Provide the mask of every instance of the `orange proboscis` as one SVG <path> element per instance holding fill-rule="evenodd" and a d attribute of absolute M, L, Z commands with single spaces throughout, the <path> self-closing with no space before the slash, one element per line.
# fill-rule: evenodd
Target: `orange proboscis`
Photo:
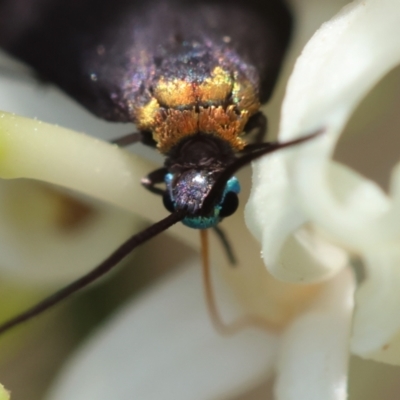
<path fill-rule="evenodd" d="M 252 315 L 245 315 L 231 322 L 227 323 L 223 320 L 218 310 L 212 285 L 212 281 L 210 268 L 209 257 L 208 232 L 207 230 L 200 230 L 202 265 L 202 271 L 206 302 L 210 317 L 214 328 L 220 333 L 224 335 L 232 335 L 237 333 L 246 328 L 258 328 L 270 332 L 276 332 L 280 330 L 276 325 L 269 323 L 266 319 Z"/>

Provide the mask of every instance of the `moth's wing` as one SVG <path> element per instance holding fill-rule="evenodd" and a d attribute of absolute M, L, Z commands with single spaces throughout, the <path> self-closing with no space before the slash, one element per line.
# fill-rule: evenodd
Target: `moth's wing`
<path fill-rule="evenodd" d="M 64 0 L 0 0 L 0 46 L 13 55 L 26 62 L 34 68 L 41 79 L 53 82 L 95 114 L 103 118 L 116 121 L 131 121 L 129 112 L 121 97 L 121 70 L 127 63 L 126 55 L 123 48 L 118 48 L 118 41 L 113 43 L 113 46 L 102 54 L 102 50 L 107 42 L 113 41 L 113 37 L 110 33 L 129 2 L 125 1 Z"/>
<path fill-rule="evenodd" d="M 228 38 L 243 60 L 255 66 L 260 75 L 262 100 L 266 100 L 272 91 L 290 35 L 290 18 L 287 10 L 280 0 L 259 1 L 255 0 L 229 0 L 209 1 L 165 0 L 159 1 L 119 0 L 0 0 L 0 45 L 10 53 L 31 65 L 43 79 L 53 82 L 95 114 L 103 118 L 115 121 L 130 122 L 135 119 L 133 105 L 141 100 L 142 93 L 151 90 L 151 81 L 162 57 L 169 57 L 170 41 L 183 41 L 194 24 L 199 38 L 222 40 Z"/>
<path fill-rule="evenodd" d="M 220 2 L 226 7 L 219 15 L 217 32 L 221 36 L 225 36 L 231 39 L 230 43 L 243 60 L 249 65 L 253 65 L 256 69 L 259 76 L 260 96 L 261 104 L 269 100 L 275 85 L 291 38 L 293 21 L 291 14 L 283 0 L 229 0 Z M 234 7 L 238 9 L 237 13 L 232 12 Z"/>

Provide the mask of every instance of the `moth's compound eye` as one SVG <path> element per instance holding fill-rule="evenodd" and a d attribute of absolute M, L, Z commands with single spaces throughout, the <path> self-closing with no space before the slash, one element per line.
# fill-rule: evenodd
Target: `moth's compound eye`
<path fill-rule="evenodd" d="M 233 192 L 228 192 L 225 196 L 223 201 L 221 205 L 221 209 L 219 215 L 221 218 L 227 217 L 233 214 L 237 209 L 239 204 L 239 200 L 237 194 Z"/>
<path fill-rule="evenodd" d="M 175 211 L 175 207 L 173 202 L 168 192 L 169 191 L 166 191 L 163 196 L 163 202 L 164 206 L 168 211 L 172 213 Z"/>

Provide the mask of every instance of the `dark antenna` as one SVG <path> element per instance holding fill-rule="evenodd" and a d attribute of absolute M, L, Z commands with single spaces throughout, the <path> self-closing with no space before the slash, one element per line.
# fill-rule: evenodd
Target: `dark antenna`
<path fill-rule="evenodd" d="M 101 277 L 112 269 L 124 258 L 137 247 L 170 227 L 181 220 L 185 217 L 185 212 L 174 212 L 167 217 L 152 225 L 148 228 L 134 235 L 130 238 L 118 248 L 106 259 L 99 265 L 85 275 L 74 281 L 65 287 L 18 315 L 0 325 L 0 335 L 21 323 L 27 321 L 57 304 L 66 298 L 84 288 Z"/>
<path fill-rule="evenodd" d="M 322 128 L 313 133 L 293 140 L 281 143 L 275 142 L 263 143 L 257 146 L 257 148 L 251 152 L 237 159 L 225 168 L 219 175 L 203 203 L 202 209 L 206 211 L 211 209 L 216 198 L 218 198 L 222 193 L 228 180 L 241 168 L 255 160 L 265 155 L 278 150 L 300 144 L 314 138 L 324 132 L 324 128 Z"/>
<path fill-rule="evenodd" d="M 217 225 L 213 227 L 213 231 L 215 232 L 221 243 L 226 253 L 229 263 L 233 266 L 235 266 L 237 262 L 236 257 L 230 242 L 229 241 L 224 231 Z"/>
<path fill-rule="evenodd" d="M 66 298 L 84 288 L 98 279 L 115 267 L 117 263 L 127 256 L 134 249 L 170 227 L 185 218 L 187 212 L 183 211 L 177 211 L 146 229 L 134 235 L 113 252 L 109 257 L 91 271 L 45 299 L 23 312 L 0 325 L 0 335 L 16 326 L 31 319 L 57 304 Z M 205 200 L 202 209 L 205 210 L 212 207 L 214 201 L 222 192 L 228 179 L 238 170 L 252 161 L 274 151 L 299 144 L 315 137 L 322 133 L 325 129 L 321 129 L 314 133 L 291 141 L 280 143 L 277 142 L 260 144 L 256 149 L 236 160 L 232 163 L 224 170 L 220 174 Z M 215 307 L 215 300 L 211 290 L 211 284 L 209 271 L 208 248 L 206 233 L 202 231 L 202 246 L 203 270 L 205 282 L 207 303 L 214 323 L 219 330 L 229 334 L 241 329 L 243 326 L 252 325 L 265 326 L 265 321 L 260 321 L 256 318 L 252 317 L 237 321 L 230 326 L 224 326 Z M 229 245 L 224 244 L 228 249 L 229 257 L 234 258 L 233 253 L 229 251 Z M 222 240 L 220 233 L 216 231 Z"/>

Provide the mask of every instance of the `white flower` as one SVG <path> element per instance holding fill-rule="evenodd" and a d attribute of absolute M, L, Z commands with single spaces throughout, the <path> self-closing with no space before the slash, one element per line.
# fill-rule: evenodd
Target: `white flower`
<path fill-rule="evenodd" d="M 362 258 L 366 269 L 366 279 L 357 292 L 357 310 L 355 314 L 351 349 L 354 353 L 369 358 L 399 364 L 400 300 L 397 289 L 399 252 L 398 195 L 398 167 L 394 168 L 388 197 L 378 185 L 345 166 L 332 160 L 333 151 L 342 130 L 357 105 L 373 86 L 400 62 L 398 23 L 400 4 L 396 1 L 382 1 L 356 1 L 347 6 L 331 20 L 323 25 L 308 43 L 297 61 L 288 85 L 282 111 L 280 138 L 285 141 L 299 134 L 322 128 L 326 131 L 322 136 L 306 146 L 262 160 L 256 168 L 255 176 L 259 185 L 255 184 L 247 215 L 250 226 L 262 242 L 265 262 L 270 272 L 280 279 L 308 282 L 328 278 L 345 266 L 345 254 L 340 248 L 328 243 L 326 238 Z M 288 247 L 295 247 L 301 257 L 310 259 L 300 265 L 295 259 L 285 256 Z M 276 178 L 272 186 L 267 187 L 266 182 L 271 175 Z M 260 225 L 258 221 L 273 221 L 272 225 Z M 273 207 L 282 203 L 285 207 Z"/>
<path fill-rule="evenodd" d="M 213 250 L 212 259 L 241 301 L 238 305 L 220 282 L 217 289 L 219 303 L 228 319 L 246 311 L 263 316 L 277 330 L 268 332 L 249 330 L 230 338 L 222 338 L 212 329 L 203 304 L 197 260 L 189 258 L 180 269 L 116 315 L 70 362 L 49 396 L 50 400 L 85 399 L 191 399 L 232 398 L 271 376 L 276 369 L 275 400 L 339 400 L 347 398 L 347 366 L 351 324 L 354 323 L 351 350 L 362 356 L 398 364 L 400 319 L 396 267 L 399 254 L 396 169 L 393 174 L 390 198 L 374 183 L 331 158 L 335 144 L 348 118 L 365 95 L 400 59 L 397 49 L 400 6 L 396 0 L 365 0 L 352 2 L 318 30 L 300 55 L 288 84 L 282 109 L 279 138 L 285 140 L 323 128 L 325 133 L 307 144 L 266 157 L 255 165 L 251 197 L 246 210 L 247 223 L 262 245 L 264 261 L 270 274 L 287 283 L 275 281 L 260 265 L 256 248 L 244 234 L 239 213 L 226 222 L 241 263 L 236 270 L 229 269 L 219 251 Z M 41 180 L 63 186 L 155 221 L 165 215 L 158 198 L 144 192 L 139 183 L 141 177 L 155 168 L 150 162 L 97 140 L 65 130 L 7 115 L 0 117 L 0 176 L 10 179 L 21 177 Z M 290 58 L 292 62 L 315 29 L 339 10 L 343 3 L 293 0 L 293 7 L 298 18 L 298 31 Z M 366 278 L 357 291 L 357 308 L 352 321 L 354 281 L 349 265 L 348 251 L 361 257 L 367 270 Z M 198 247 L 196 233 L 177 225 L 170 232 L 192 247 Z M 126 230 L 114 227 L 120 241 L 135 221 L 127 221 Z M 274 128 L 273 116 L 279 102 L 279 91 L 268 113 Z M 12 264 L 24 269 L 27 261 L 16 262 L 14 253 L 3 266 Z M 94 263 L 87 261 L 79 269 L 91 267 Z M 289 59 L 285 73 L 291 72 Z"/>
<path fill-rule="evenodd" d="M 207 388 L 208 392 L 198 391 L 199 398 L 208 398 L 241 392 L 271 374 L 277 361 L 278 335 L 274 332 L 269 333 L 249 331 L 228 339 L 220 337 L 210 324 L 203 299 L 198 259 L 187 262 L 186 269 L 140 301 L 136 302 L 112 322 L 110 330 L 91 342 L 92 351 L 82 357 L 83 365 L 73 369 L 72 378 L 62 379 L 61 393 L 56 392 L 55 398 L 69 398 L 73 389 L 75 399 L 108 397 L 112 393 L 122 399 L 126 391 L 140 398 L 160 398 L 160 391 L 147 383 L 142 374 L 135 374 L 130 363 L 140 367 L 146 361 L 157 369 L 165 362 L 170 366 L 165 368 L 174 376 L 185 374 L 192 379 L 202 371 L 203 378 L 195 381 L 201 387 Z M 245 288 L 251 288 L 254 297 L 244 310 L 268 302 L 268 309 L 262 310 L 272 325 L 278 328 L 293 320 L 281 340 L 282 351 L 278 360 L 282 390 L 286 391 L 288 387 L 297 392 L 302 390 L 304 379 L 291 368 L 304 359 L 297 354 L 309 346 L 309 350 L 325 356 L 309 364 L 307 375 L 311 381 L 320 381 L 321 362 L 327 357 L 332 360 L 332 366 L 320 384 L 320 389 L 306 385 L 306 389 L 317 397 L 328 392 L 333 380 L 341 396 L 346 392 L 347 345 L 352 305 L 352 278 L 347 271 L 321 288 L 297 287 L 272 281 L 262 268 L 257 271 L 257 252 L 253 251 L 246 258 L 246 263 L 238 269 Z M 53 183 L 66 184 L 71 188 L 97 197 L 108 196 L 107 200 L 123 206 L 121 190 L 129 191 L 139 179 L 132 179 L 131 169 L 141 167 L 137 162 L 133 167 L 130 162 L 135 156 L 92 138 L 39 122 L 2 113 L 0 125 L 1 141 L 5 151 L 1 163 L 0 174 L 9 179 L 19 177 L 40 178 Z M 166 375 L 165 386 L 156 386 L 163 393 L 171 392 L 171 398 L 187 398 L 187 391 L 198 393 L 193 383 L 177 394 L 174 388 L 178 383 Z M 78 156 L 72 170 L 69 163 L 70 153 L 91 154 L 90 162 L 80 162 Z M 234 228 L 232 237 L 240 237 L 241 243 L 237 250 L 249 250 L 241 228 Z M 235 312 L 234 301 L 227 295 L 218 300 L 227 305 L 227 316 Z M 98 165 L 105 158 L 110 172 L 99 176 Z M 254 296 L 272 285 L 267 296 Z M 333 333 L 338 346 L 331 347 L 332 338 L 327 332 Z M 91 385 L 88 376 L 94 375 L 96 385 Z M 153 348 L 159 340 L 161 348 L 157 351 Z M 160 357 L 167 352 L 166 361 L 161 362 Z M 57 171 L 48 167 L 57 162 Z M 102 189 L 101 183 L 107 188 L 113 187 L 112 191 Z M 255 273 L 256 279 L 260 288 L 254 286 Z M 177 357 L 178 348 L 184 357 Z M 223 287 L 217 289 L 220 298 Z M 340 326 L 341 336 L 335 333 Z M 315 322 L 321 329 L 315 331 Z M 82 378 L 85 384 L 76 382 Z M 153 379 L 149 370 L 146 375 Z M 89 375 L 79 372 L 81 368 Z M 249 275 L 248 266 L 253 269 Z M 216 253 L 214 259 L 221 257 Z M 336 330 L 331 329 L 334 322 Z M 105 385 L 100 387 L 99 380 Z M 40 149 L 45 145 L 46 151 Z"/>

